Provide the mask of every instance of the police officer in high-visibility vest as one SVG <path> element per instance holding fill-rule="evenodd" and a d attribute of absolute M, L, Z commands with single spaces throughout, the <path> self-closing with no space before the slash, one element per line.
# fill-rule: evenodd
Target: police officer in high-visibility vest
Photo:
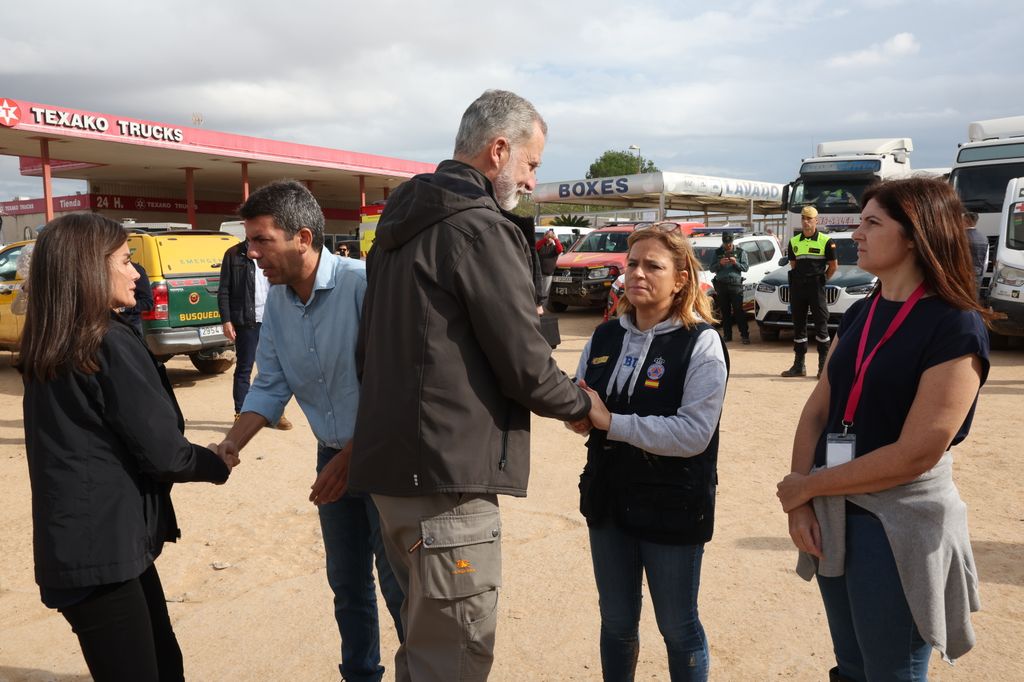
<path fill-rule="evenodd" d="M 801 215 L 802 231 L 791 238 L 788 245 L 790 298 L 794 328 L 794 365 L 782 373 L 782 377 L 799 377 L 806 376 L 805 358 L 808 346 L 807 314 L 809 307 L 814 326 L 818 355 L 818 376 L 820 376 L 829 349 L 828 312 L 825 291 L 825 283 L 835 272 L 837 268 L 835 244 L 828 236 L 817 231 L 817 210 L 812 206 L 803 207 Z"/>

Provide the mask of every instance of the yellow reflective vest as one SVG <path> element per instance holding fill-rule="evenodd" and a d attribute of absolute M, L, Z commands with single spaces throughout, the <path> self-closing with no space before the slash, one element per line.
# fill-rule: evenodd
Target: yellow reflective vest
<path fill-rule="evenodd" d="M 828 235 L 818 231 L 814 239 L 806 239 L 801 232 L 793 237 L 790 242 L 790 246 L 794 255 L 797 260 L 826 260 L 826 249 L 829 239 Z"/>

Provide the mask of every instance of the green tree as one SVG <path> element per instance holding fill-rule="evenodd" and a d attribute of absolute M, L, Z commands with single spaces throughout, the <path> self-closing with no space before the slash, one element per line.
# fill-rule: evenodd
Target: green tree
<path fill-rule="evenodd" d="M 561 214 L 551 221 L 551 225 L 556 226 L 583 227 L 589 227 L 591 221 L 585 217 L 580 215 Z"/>
<path fill-rule="evenodd" d="M 611 177 L 636 174 L 638 170 L 638 156 L 630 151 L 607 150 L 591 165 L 586 175 L 588 179 L 592 178 Z M 650 159 L 640 158 L 640 172 L 645 173 L 658 172 L 658 169 Z"/>

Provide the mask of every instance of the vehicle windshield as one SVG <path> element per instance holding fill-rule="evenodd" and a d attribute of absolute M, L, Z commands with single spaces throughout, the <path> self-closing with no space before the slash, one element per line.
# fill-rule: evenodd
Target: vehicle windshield
<path fill-rule="evenodd" d="M 860 213 L 860 200 L 865 190 L 878 180 L 874 178 L 824 179 L 798 180 L 794 185 L 790 200 L 790 212 L 798 212 L 805 206 L 810 205 L 816 207 L 819 212 L 827 214 L 852 213 Z"/>
<path fill-rule="evenodd" d="M 628 249 L 627 241 L 630 233 L 622 232 L 592 232 L 578 242 L 572 250 L 576 253 L 598 253 L 602 252 L 611 253 L 625 253 Z"/>
<path fill-rule="evenodd" d="M 955 168 L 951 173 L 950 181 L 959 195 L 964 206 L 967 210 L 983 213 L 1000 212 L 1002 208 L 1008 182 L 1014 178 L 1024 176 L 1024 163 L 1012 163 Z"/>
<path fill-rule="evenodd" d="M 834 238 L 833 240 L 836 246 L 837 265 L 856 265 L 858 259 L 856 242 L 852 239 L 848 238 Z"/>
<path fill-rule="evenodd" d="M 1007 248 L 1018 250 L 1024 250 L 1024 203 L 1017 203 L 1012 207 L 1010 215 L 1006 241 Z"/>
<path fill-rule="evenodd" d="M 693 251 L 703 270 L 709 270 L 714 261 L 714 257 L 718 247 L 712 246 L 694 246 Z"/>

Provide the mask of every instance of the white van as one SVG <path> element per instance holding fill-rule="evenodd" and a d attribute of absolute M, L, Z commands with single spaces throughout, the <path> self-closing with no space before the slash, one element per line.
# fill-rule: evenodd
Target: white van
<path fill-rule="evenodd" d="M 992 282 L 988 297 L 988 303 L 1001 319 L 993 320 L 992 347 L 1006 347 L 1010 337 L 1024 337 L 1024 177 L 1010 179 L 1006 190 L 997 239 L 997 248 L 994 260 Z"/>
<path fill-rule="evenodd" d="M 563 246 L 563 250 L 566 251 L 577 241 L 591 232 L 595 228 L 558 225 L 535 226 L 535 243 L 541 240 L 549 229 L 554 230 L 557 237 Z"/>
<path fill-rule="evenodd" d="M 234 236 L 241 241 L 245 241 L 246 237 L 243 221 L 226 221 L 221 223 L 220 227 L 220 231 Z"/>

